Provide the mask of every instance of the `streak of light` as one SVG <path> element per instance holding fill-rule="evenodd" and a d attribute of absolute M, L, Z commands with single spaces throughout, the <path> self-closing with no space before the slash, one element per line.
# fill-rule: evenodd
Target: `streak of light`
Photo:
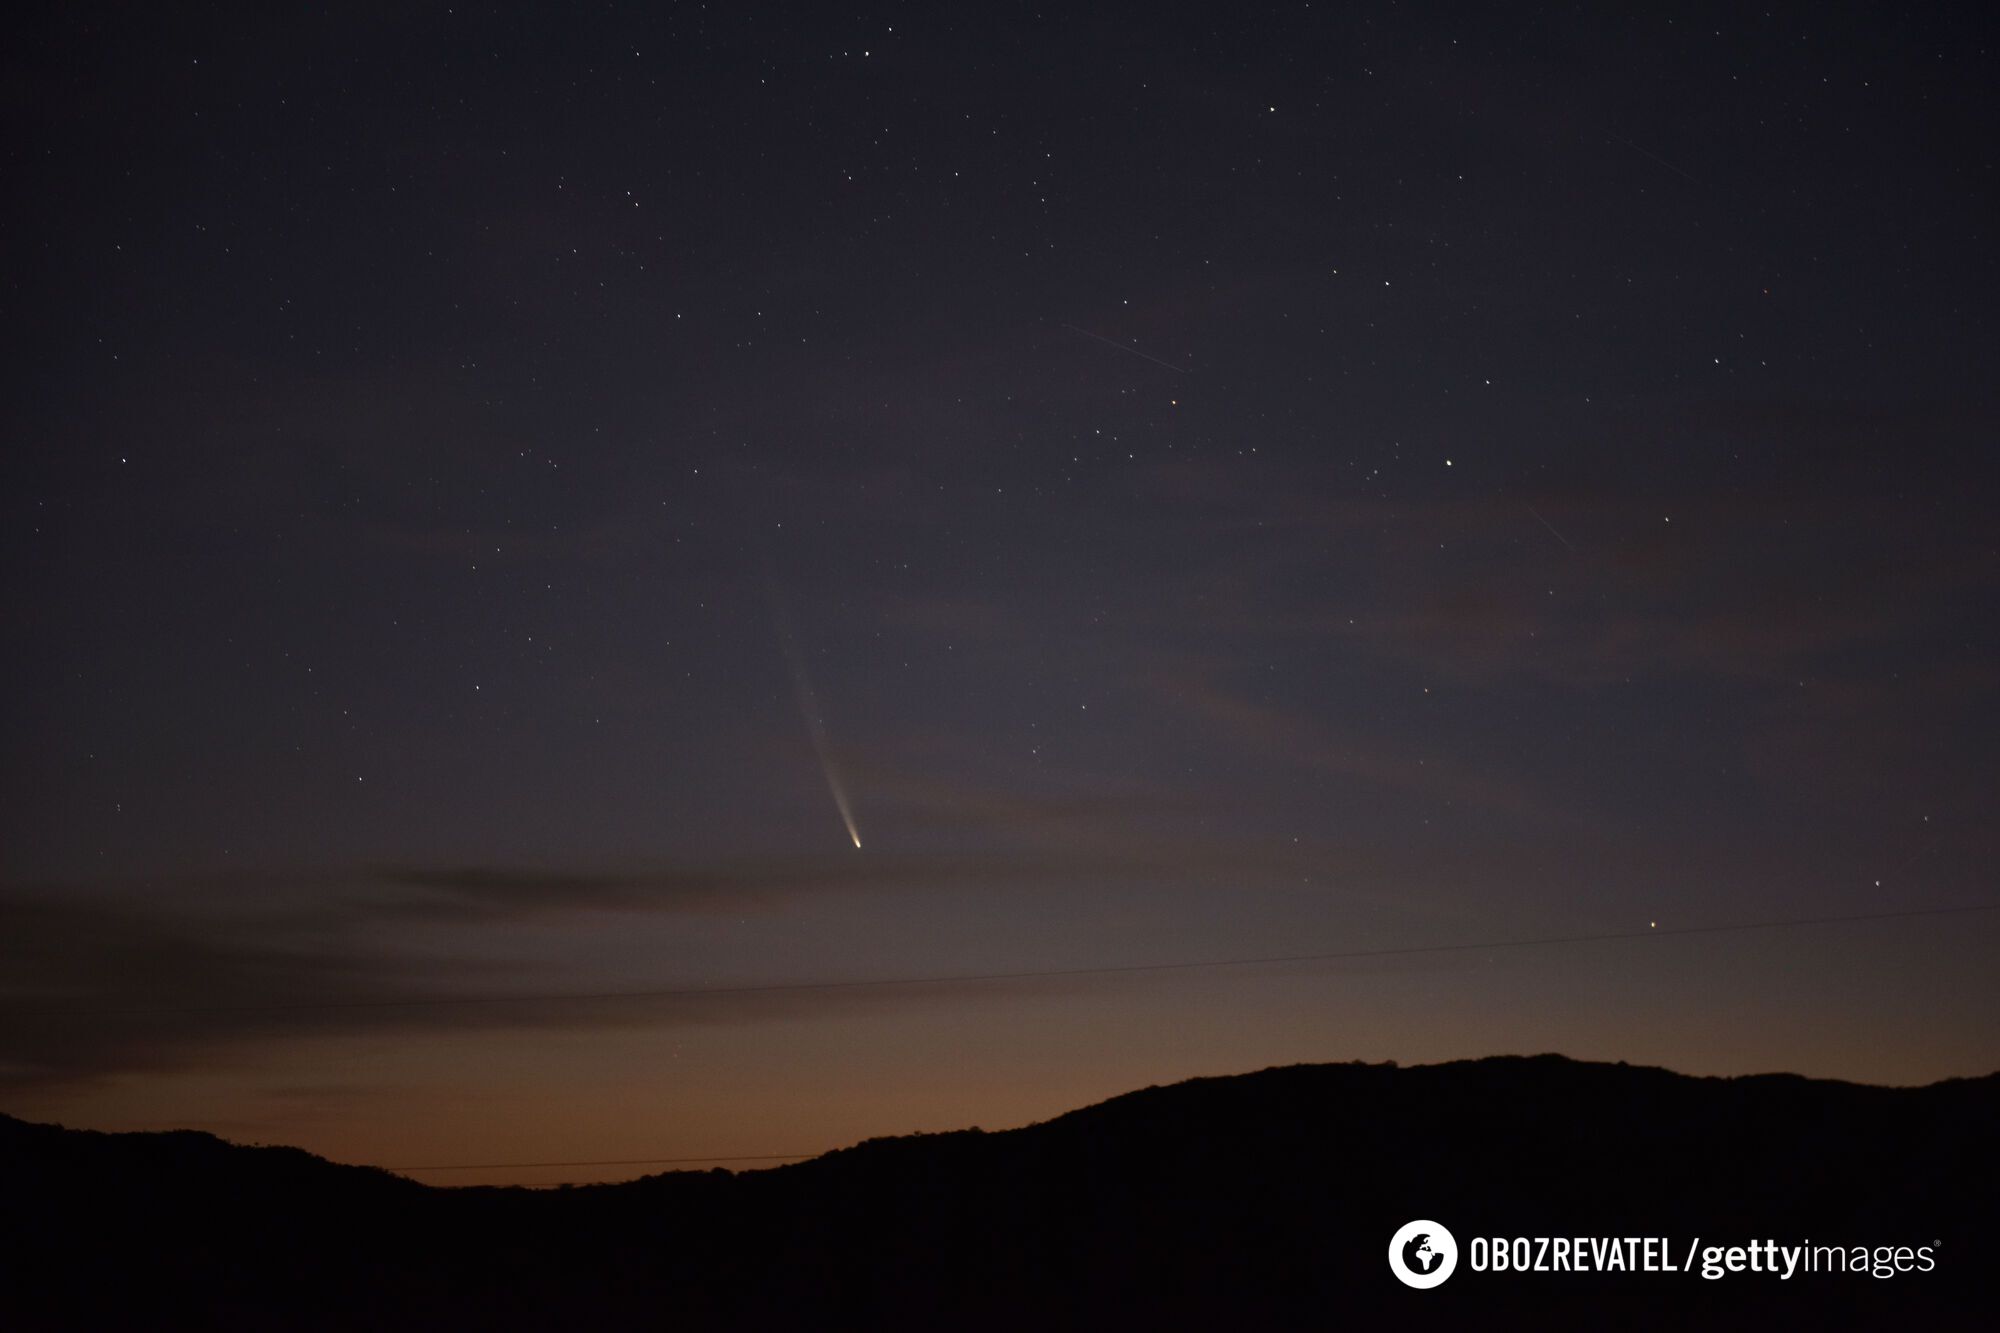
<path fill-rule="evenodd" d="M 789 666 L 796 699 L 806 724 L 818 763 L 842 821 L 855 849 L 863 845 L 843 777 L 835 759 L 815 690 L 791 626 L 789 614 L 775 582 L 771 581 L 767 586 L 780 645 Z"/>
<path fill-rule="evenodd" d="M 1163 367 L 1177 374 L 1187 375 L 1187 370 L 1122 342 L 1070 324 L 1065 323 L 1062 327 Z"/>
<path fill-rule="evenodd" d="M 1577 548 L 1545 518 L 1534 507 L 1523 502 L 1523 506 L 1545 529 L 1574 554 Z"/>

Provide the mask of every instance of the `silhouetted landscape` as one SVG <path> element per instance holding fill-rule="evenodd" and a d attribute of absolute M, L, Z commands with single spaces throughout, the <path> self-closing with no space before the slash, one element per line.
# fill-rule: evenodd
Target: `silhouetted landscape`
<path fill-rule="evenodd" d="M 1026 1128 L 877 1139 L 797 1165 L 749 1172 L 673 1172 L 621 1184 L 553 1190 L 431 1188 L 372 1168 L 337 1165 L 292 1148 L 235 1146 L 203 1133 L 101 1134 L 0 1118 L 0 1166 L 5 1178 L 7 1327 L 924 1327 L 928 1328 L 1433 1326 L 1517 1319 L 1660 1324 L 1973 1326 L 1990 1306 L 2000 1074 L 1900 1090 L 1778 1075 L 1715 1079 L 1542 1055 L 1433 1065 L 1303 1065 L 1145 1089 Z M 1405 1290 L 1384 1260 L 1389 1234 L 1413 1217 L 1443 1221 L 1464 1251 L 1475 1236 L 1665 1236 L 1679 1242 L 1935 1246 L 1936 1269 L 1878 1278 L 1863 1273 L 1737 1274 L 1710 1282 L 1691 1272 L 1527 1275 L 1458 1272 L 1434 1291 Z"/>
<path fill-rule="evenodd" d="M 0 1330 L 1116 1330 L 1999 1327 L 2000 948 L 2000 267 L 1993 248 L 2000 5 L 1205 4 L 27 4 L 0 50 L 9 175 L 0 544 Z"/>

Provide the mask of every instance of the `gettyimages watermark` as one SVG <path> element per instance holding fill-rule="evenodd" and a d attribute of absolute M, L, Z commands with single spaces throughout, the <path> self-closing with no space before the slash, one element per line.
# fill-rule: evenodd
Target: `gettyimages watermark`
<path fill-rule="evenodd" d="M 1684 1275 L 1711 1281 L 1741 1277 L 1786 1281 L 1805 1276 L 1865 1276 L 1881 1280 L 1936 1270 L 1938 1242 L 1915 1245 L 1854 1245 L 1763 1239 L 1724 1244 L 1664 1237 L 1514 1236 L 1476 1236 L 1465 1246 L 1465 1268 L 1481 1274 L 1608 1273 Z M 1421 1219 L 1406 1223 L 1392 1235 L 1388 1250 L 1389 1267 L 1400 1282 L 1414 1289 L 1429 1289 L 1443 1284 L 1460 1267 L 1460 1245 L 1449 1230 L 1433 1220 Z"/>

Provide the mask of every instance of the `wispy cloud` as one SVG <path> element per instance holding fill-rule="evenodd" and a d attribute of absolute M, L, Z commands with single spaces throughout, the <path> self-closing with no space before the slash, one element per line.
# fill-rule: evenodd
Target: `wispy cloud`
<path fill-rule="evenodd" d="M 1242 697 L 1195 673 L 1157 675 L 1151 683 L 1160 700 L 1239 749 L 1249 750 L 1276 764 L 1301 767 L 1366 785 L 1424 799 L 1503 812 L 1541 824 L 1566 822 L 1557 805 L 1532 793 L 1520 779 L 1483 772 L 1447 754 L 1427 754 L 1351 736 L 1337 736 L 1314 716 Z"/>

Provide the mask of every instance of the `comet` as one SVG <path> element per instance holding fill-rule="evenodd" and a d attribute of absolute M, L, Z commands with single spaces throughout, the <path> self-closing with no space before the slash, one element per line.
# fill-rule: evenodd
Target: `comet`
<path fill-rule="evenodd" d="M 776 583 L 773 579 L 767 585 L 777 635 L 791 674 L 795 697 L 805 722 L 820 767 L 837 810 L 855 849 L 861 849 L 862 842 L 843 778 L 835 760 L 825 724 L 803 655 L 798 647 L 787 610 Z"/>

